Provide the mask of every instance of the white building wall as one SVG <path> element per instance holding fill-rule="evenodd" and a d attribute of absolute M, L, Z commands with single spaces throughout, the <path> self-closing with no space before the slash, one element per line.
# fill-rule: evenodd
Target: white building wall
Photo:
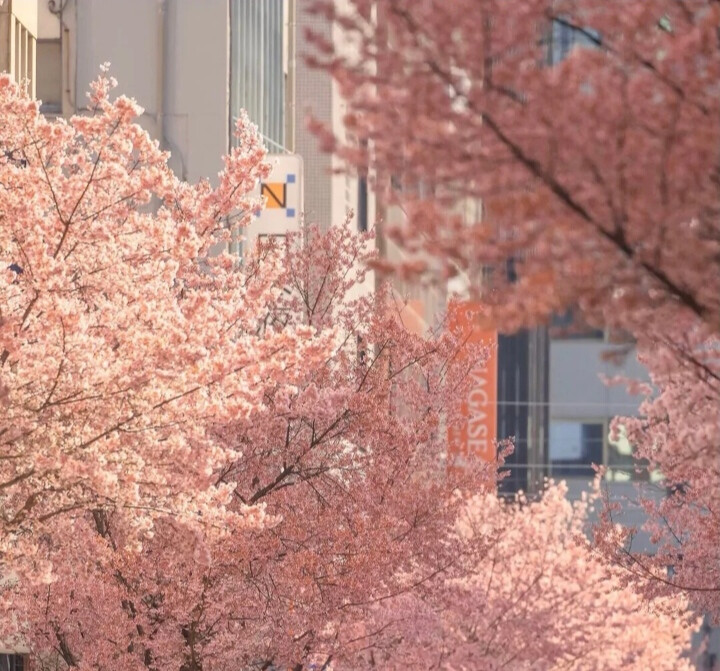
<path fill-rule="evenodd" d="M 300 56 L 296 62 L 296 105 L 295 109 L 296 119 L 295 151 L 303 156 L 305 172 L 305 216 L 307 222 L 327 227 L 338 213 L 338 208 L 333 206 L 333 200 L 337 203 L 337 182 L 331 187 L 330 173 L 332 169 L 332 158 L 320 150 L 316 137 L 307 130 L 307 119 L 312 115 L 326 124 L 332 123 L 333 107 L 335 95 L 332 80 L 326 74 L 309 68 Z M 307 53 L 313 49 L 306 37 L 306 30 L 310 29 L 329 37 L 332 31 L 329 24 L 324 18 L 307 13 L 307 1 L 298 0 L 296 11 L 296 33 L 298 54 Z"/>
<path fill-rule="evenodd" d="M 22 24 L 32 35 L 36 36 L 38 31 L 38 6 L 35 0 L 5 0 L 8 4 L 8 9 Z"/>
<path fill-rule="evenodd" d="M 179 175 L 193 182 L 205 177 L 213 181 L 222 167 L 222 155 L 227 152 L 229 131 L 229 37 L 227 0 L 125 0 L 118 2 L 103 0 L 70 0 L 65 7 L 62 19 L 66 30 L 63 48 L 68 91 L 64 103 L 64 114 L 84 110 L 89 82 L 96 78 L 102 63 L 111 62 L 110 74 L 119 81 L 118 92 L 135 98 L 146 110 L 139 122 L 172 153 L 171 165 Z"/>
<path fill-rule="evenodd" d="M 60 37 L 60 22 L 57 16 L 52 12 L 50 2 L 39 0 L 35 0 L 36 4 L 37 14 L 38 30 L 37 39 L 55 39 Z"/>
<path fill-rule="evenodd" d="M 169 27 L 167 46 L 167 107 L 166 134 L 172 151 L 173 145 L 180 149 L 186 163 L 185 178 L 193 182 L 205 177 L 213 181 L 223 166 L 221 158 L 229 149 L 229 40 L 227 0 L 168 0 Z"/>
<path fill-rule="evenodd" d="M 301 55 L 311 52 L 314 48 L 305 33 L 309 29 L 333 40 L 339 49 L 352 49 L 353 45 L 347 44 L 340 30 L 334 29 L 324 17 L 308 12 L 309 0 L 297 0 L 295 13 L 296 23 L 297 54 L 295 76 L 295 151 L 303 156 L 305 176 L 304 203 L 305 221 L 325 229 L 342 224 L 351 209 L 355 214 L 355 226 L 357 226 L 358 192 L 358 178 L 341 172 L 343 165 L 336 157 L 323 151 L 315 135 L 307 129 L 309 119 L 314 118 L 320 121 L 342 140 L 346 140 L 343 119 L 346 107 L 336 84 L 327 73 L 308 67 Z M 373 192 L 369 189 L 367 203 L 367 228 L 373 228 L 376 218 L 376 206 Z M 364 285 L 351 292 L 356 295 L 372 291 L 375 285 L 375 273 L 367 273 Z M 338 4 L 343 4 L 344 0 L 337 0 Z"/>
<path fill-rule="evenodd" d="M 638 361 L 634 348 L 617 361 L 605 360 L 603 355 L 610 353 L 622 354 L 622 346 L 613 345 L 599 340 L 567 340 L 553 339 L 550 344 L 550 387 L 551 419 L 605 419 L 620 415 L 635 415 L 641 398 L 628 394 L 624 385 L 609 386 L 603 382 L 602 377 L 611 378 L 619 376 L 646 381 L 648 377 L 647 371 Z"/>

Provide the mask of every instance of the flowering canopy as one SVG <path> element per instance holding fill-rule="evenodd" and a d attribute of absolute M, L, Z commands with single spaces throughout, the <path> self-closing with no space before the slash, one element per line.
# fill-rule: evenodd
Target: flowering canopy
<path fill-rule="evenodd" d="M 657 578 L 655 588 L 679 587 L 692 593 L 698 605 L 720 615 L 720 348 L 720 86 L 720 50 L 717 37 L 720 6 L 711 0 L 649 0 L 635 3 L 601 0 L 422 0 L 353 0 L 342 7 L 328 1 L 313 4 L 332 19 L 357 49 L 335 53 L 332 44 L 320 34 L 312 36 L 318 49 L 312 60 L 333 74 L 349 103 L 345 123 L 357 144 L 342 146 L 321 127 L 317 132 L 354 168 L 372 169 L 377 189 L 390 204 L 400 204 L 407 218 L 386 232 L 409 252 L 408 271 L 419 268 L 413 257 L 438 259 L 450 274 L 459 266 L 467 272 L 501 328 L 548 321 L 551 314 L 578 307 L 592 324 L 623 328 L 634 336 L 655 385 L 638 421 L 623 420 L 638 454 L 663 473 L 671 495 L 658 509 L 648 502 L 653 536 L 661 548 L 654 560 L 641 559 L 623 543 L 613 551 L 628 569 Z M 457 204 L 467 199 L 482 201 L 482 217 L 475 221 L 459 214 Z"/>
<path fill-rule="evenodd" d="M 91 115 L 49 123 L 6 76 L 0 79 L 0 141 L 6 149 L 0 164 L 0 323 L 0 476 L 3 590 L 0 640 L 25 646 L 37 668 L 227 670 L 324 667 L 357 668 L 376 659 L 417 658 L 441 668 L 460 668 L 501 655 L 488 614 L 504 617 L 516 598 L 551 629 L 538 644 L 513 643 L 514 657 L 542 669 L 567 658 L 556 643 L 575 629 L 578 659 L 601 660 L 589 668 L 610 668 L 611 661 L 677 661 L 685 624 L 668 624 L 663 611 L 643 612 L 634 596 L 618 604 L 608 570 L 590 556 L 560 495 L 550 493 L 540 507 L 512 513 L 490 494 L 467 503 L 464 493 L 492 490 L 496 465 L 447 470 L 443 452 L 447 427 L 456 422 L 469 366 L 484 354 L 481 349 L 457 358 L 459 340 L 450 332 L 415 335 L 405 330 L 390 288 L 363 292 L 369 238 L 353 236 L 347 225 L 260 247 L 242 263 L 226 254 L 210 255 L 211 248 L 234 235 L 256 205 L 248 194 L 267 171 L 256 131 L 241 118 L 238 147 L 227 157 L 216 187 L 180 183 L 167 168 L 168 156 L 133 122 L 140 109 L 127 98 L 110 99 L 111 81 L 103 77 L 93 85 Z M 582 625 L 590 595 L 598 602 L 593 624 L 609 619 L 630 631 L 600 654 L 596 649 L 618 633 Z M 550 608 L 567 592 L 588 592 L 566 626 L 553 620 Z M 478 602 L 479 576 L 493 579 L 496 563 L 507 563 L 507 575 L 486 602 Z M 484 639 L 472 640 L 466 631 L 471 618 L 481 618 Z M 639 633 L 652 629 L 659 637 L 654 650 L 639 644 Z"/>

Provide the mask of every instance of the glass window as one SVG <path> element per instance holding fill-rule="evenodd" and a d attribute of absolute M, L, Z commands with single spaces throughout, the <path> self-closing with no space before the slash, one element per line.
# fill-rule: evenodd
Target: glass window
<path fill-rule="evenodd" d="M 284 152 L 285 132 L 285 80 L 284 7 L 283 0 L 233 0 L 231 7 L 231 113 L 233 124 L 242 109 L 246 110 L 252 122 L 257 125 L 271 153 Z"/>
<path fill-rule="evenodd" d="M 649 471 L 647 460 L 636 459 L 634 455 L 634 449 L 627 437 L 625 427 L 620 425 L 617 437 L 613 438 L 612 433 L 608 435 L 607 479 L 614 482 L 633 481 L 644 481 L 657 482 L 661 480 L 662 476 L 659 471 Z"/>
<path fill-rule="evenodd" d="M 361 169 L 358 176 L 357 189 L 357 227 L 359 231 L 363 232 L 368 230 L 368 183 L 366 170 Z M 361 140 L 359 144 L 363 151 L 367 151 L 367 140 Z"/>
<path fill-rule="evenodd" d="M 551 421 L 549 429 L 549 456 L 551 476 L 594 476 L 593 464 L 603 465 L 603 453 L 605 429 L 603 422 Z"/>
<path fill-rule="evenodd" d="M 37 60 L 36 73 L 36 95 L 42 102 L 41 109 L 42 113 L 61 113 L 62 89 L 62 75 L 61 40 L 56 40 L 38 40 L 36 47 L 36 56 Z"/>
<path fill-rule="evenodd" d="M 592 339 L 603 340 L 605 335 L 603 329 L 596 328 L 588 324 L 584 319 L 578 310 L 570 308 L 565 313 L 553 315 L 550 328 L 550 337 L 557 339 Z"/>
<path fill-rule="evenodd" d="M 362 176 L 358 178 L 358 194 L 357 217 L 357 227 L 360 232 L 364 232 L 368 230 L 368 186 L 366 177 Z"/>
<path fill-rule="evenodd" d="M 564 19 L 559 17 L 552 22 L 549 56 L 551 66 L 559 63 L 567 57 L 573 48 L 577 46 L 595 48 L 599 46 L 601 38 L 598 32 L 589 28 L 583 27 L 579 28 L 574 26 L 571 19 Z"/>
<path fill-rule="evenodd" d="M 24 671 L 25 667 L 25 656 L 23 655 L 8 653 L 0 653 L 0 671 Z"/>

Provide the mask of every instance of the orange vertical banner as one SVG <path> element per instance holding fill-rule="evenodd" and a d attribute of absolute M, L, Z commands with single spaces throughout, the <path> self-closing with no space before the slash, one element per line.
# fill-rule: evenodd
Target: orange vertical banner
<path fill-rule="evenodd" d="M 488 329 L 483 319 L 480 304 L 466 301 L 452 304 L 449 310 L 449 327 L 460 336 L 461 342 L 468 344 L 488 344 L 487 360 L 479 362 L 470 369 L 470 383 L 461 407 L 463 419 L 459 424 L 448 428 L 448 453 L 459 458 L 460 462 L 478 459 L 488 462 L 496 459 L 497 421 L 497 331 Z M 468 355 L 467 348 L 460 350 L 458 355 L 462 363 Z"/>

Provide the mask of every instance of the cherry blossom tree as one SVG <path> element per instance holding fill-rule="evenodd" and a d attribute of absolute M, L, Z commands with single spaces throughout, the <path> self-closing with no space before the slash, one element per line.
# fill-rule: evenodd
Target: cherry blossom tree
<path fill-rule="evenodd" d="M 667 619 L 682 603 L 657 597 L 649 611 L 630 593 L 618 594 L 613 574 L 580 538 L 583 511 L 571 509 L 558 489 L 526 508 L 507 507 L 493 495 L 496 464 L 452 468 L 444 452 L 447 428 L 457 422 L 469 367 L 484 354 L 481 348 L 457 357 L 461 341 L 447 329 L 416 336 L 403 327 L 402 307 L 389 287 L 363 292 L 365 270 L 373 256 L 370 236 L 352 236 L 347 225 L 262 244 L 242 262 L 209 249 L 236 234 L 256 205 L 249 193 L 267 170 L 255 130 L 243 119 L 238 128 L 240 144 L 227 159 L 217 187 L 181 184 L 167 168 L 167 157 L 133 121 L 140 109 L 127 98 L 110 99 L 111 80 L 102 77 L 92 88 L 93 114 L 52 123 L 5 77 L 0 80 L 0 136 L 6 151 L 0 170 L 2 288 L 2 593 L 0 640 L 27 648 L 37 669 L 228 669 L 401 667 L 409 660 L 444 669 L 519 662 L 527 668 L 612 668 L 612 662 L 680 669 L 686 624 Z M 514 634 L 512 645 L 499 645 L 505 627 Z M 659 637 L 651 650 L 647 645 L 648 630 Z"/>
<path fill-rule="evenodd" d="M 38 107 L 4 75 L 0 80 L 0 144 L 4 152 L 0 164 L 0 403 L 2 551 L 7 558 L 34 557 L 36 540 L 63 515 L 85 509 L 133 511 L 133 525 L 138 532 L 150 527 L 157 514 L 197 520 L 219 512 L 232 495 L 228 487 L 214 482 L 214 470 L 232 455 L 208 429 L 248 411 L 263 393 L 259 381 L 318 353 L 322 340 L 307 341 L 307 327 L 249 337 L 245 332 L 254 324 L 274 291 L 272 271 L 251 290 L 242 285 L 229 255 L 208 258 L 208 249 L 246 221 L 243 217 L 227 218 L 254 206 L 248 194 L 267 169 L 263 162 L 265 153 L 254 129 L 244 120 L 238 128 L 241 146 L 228 156 L 217 189 L 204 182 L 193 186 L 179 182 L 167 167 L 167 156 L 134 121 L 141 109 L 125 96 L 110 101 L 111 80 L 103 76 L 92 87 L 90 114 L 50 123 L 38 113 Z M 261 511 L 250 508 L 224 523 L 256 525 Z"/>
<path fill-rule="evenodd" d="M 359 144 L 341 147 L 327 134 L 324 138 L 352 163 L 376 167 L 376 185 L 388 203 L 401 203 L 408 214 L 407 224 L 385 232 L 413 251 L 417 249 L 468 268 L 475 264 L 493 268 L 513 258 L 516 281 L 509 287 L 495 276 L 493 295 L 500 306 L 510 297 L 515 320 L 547 316 L 550 311 L 578 303 L 589 312 L 603 305 L 625 322 L 634 308 L 678 305 L 705 322 L 717 324 L 720 307 L 719 275 L 705 270 L 717 262 L 718 93 L 715 84 L 720 63 L 715 32 L 718 10 L 715 2 L 655 0 L 630 8 L 619 2 L 533 0 L 522 3 L 465 0 L 455 3 L 353 0 L 344 14 L 335 3 L 313 3 L 337 21 L 358 49 L 332 54 L 332 45 L 315 34 L 318 54 L 312 61 L 331 69 L 349 103 L 345 126 Z M 485 211 L 482 221 L 465 222 L 448 207 L 463 198 L 481 199 Z M 574 48 L 561 60 L 572 38 L 586 46 Z M 648 316 L 642 313 L 634 320 L 644 324 Z"/>
<path fill-rule="evenodd" d="M 406 216 L 401 222 L 382 231 L 405 249 L 407 273 L 444 267 L 447 276 L 460 268 L 467 273 L 499 325 L 507 329 L 547 321 L 552 313 L 578 307 L 590 323 L 625 329 L 633 335 L 655 383 L 638 421 L 624 420 L 637 453 L 664 474 L 670 496 L 657 509 L 648 502 L 653 536 L 661 548 L 650 564 L 628 547 L 631 530 L 616 538 L 609 518 L 604 540 L 616 543 L 612 552 L 638 574 L 656 576 L 655 589 L 677 587 L 690 591 L 699 606 L 720 614 L 718 428 L 720 424 L 720 223 L 720 109 L 718 28 L 720 5 L 709 0 L 651 0 L 641 3 L 589 0 L 532 0 L 528 2 L 412 0 L 355 0 L 342 4 L 318 1 L 313 7 L 332 19 L 354 48 L 335 53 L 333 44 L 319 34 L 312 36 L 317 48 L 310 60 L 333 74 L 349 104 L 345 122 L 354 144 L 343 145 L 315 123 L 324 145 L 346 159 L 350 170 L 370 168 L 378 192 L 388 205 L 399 205 Z M 457 206 L 468 200 L 483 203 L 482 217 L 471 221 Z"/>
<path fill-rule="evenodd" d="M 640 408 L 640 417 L 615 419 L 614 432 L 624 431 L 639 456 L 663 473 L 669 494 L 662 499 L 640 499 L 650 521 L 644 525 L 657 549 L 651 557 L 637 552 L 636 527 L 618 527 L 619 503 L 607 501 L 601 524 L 596 529 L 596 537 L 601 547 L 628 571 L 628 575 L 644 584 L 644 590 L 650 597 L 679 588 L 691 594 L 694 606 L 710 614 L 716 622 L 720 616 L 720 497 L 717 490 L 720 479 L 720 352 L 717 338 L 705 339 L 696 324 L 688 323 L 688 332 L 656 343 L 648 360 L 655 389 L 646 389 L 648 396 Z"/>
<path fill-rule="evenodd" d="M 415 569 L 418 586 L 433 579 L 455 561 L 445 541 L 461 501 L 451 493 L 458 488 L 491 489 L 495 474 L 492 464 L 446 478 L 443 423 L 456 421 L 455 390 L 462 388 L 468 371 L 453 362 L 458 345 L 454 335 L 440 331 L 425 338 L 407 333 L 387 289 L 352 298 L 363 278 L 368 237 L 353 236 L 346 225 L 322 234 L 312 229 L 280 246 L 262 246 L 237 272 L 247 293 L 265 288 L 264 268 L 283 269 L 273 273 L 277 293 L 251 329 L 260 340 L 302 327 L 312 331 L 319 357 L 307 345 L 298 370 L 259 379 L 262 392 L 253 409 L 210 427 L 210 434 L 233 456 L 212 472 L 216 483 L 232 486 L 231 514 L 262 505 L 265 523 L 223 534 L 170 516 L 159 517 L 140 546 L 126 542 L 134 521 L 127 510 L 94 508 L 56 518 L 37 550 L 38 557 L 53 564 L 53 578 L 44 582 L 16 580 L 10 591 L 20 635 L 37 660 L 84 668 L 219 669 L 304 668 L 316 658 L 347 660 L 354 631 L 375 603 L 414 589 L 402 577 Z M 329 352 L 322 343 L 333 341 Z"/>
<path fill-rule="evenodd" d="M 660 669 L 673 670 L 694 668 L 689 657 L 684 654 L 694 622 L 687 618 L 684 599 L 658 598 L 649 606 L 638 592 L 625 587 L 623 570 L 611 565 L 593 549 L 586 536 L 588 500 L 568 503 L 566 487 L 550 483 L 540 500 L 506 502 L 491 493 L 469 498 L 459 515 L 452 540 L 458 560 L 439 582 L 379 605 L 372 625 L 384 635 L 367 646 L 354 668 L 381 668 L 466 669 L 571 670 Z"/>
<path fill-rule="evenodd" d="M 352 626 L 374 602 L 413 588 L 399 578 L 424 556 L 422 582 L 431 579 L 453 560 L 444 544 L 459 504 L 450 494 L 455 488 L 490 489 L 495 477 L 493 464 L 447 477 L 443 451 L 447 423 L 455 422 L 468 364 L 456 362 L 458 338 L 442 331 L 422 337 L 408 333 L 389 288 L 361 296 L 364 266 L 373 245 L 341 226 L 324 235 L 311 230 L 281 246 L 262 246 L 245 261 L 215 252 L 218 244 L 235 236 L 257 204 L 250 194 L 267 169 L 255 129 L 243 118 L 238 127 L 239 147 L 227 157 L 217 188 L 178 182 L 167 166 L 168 156 L 134 122 L 141 109 L 125 97 L 111 98 L 112 80 L 102 76 L 92 87 L 91 114 L 50 122 L 38 114 L 38 106 L 5 77 L 0 80 L 0 139 L 5 152 L 0 168 L 2 356 L 1 483 L 3 601 L 0 641 L 26 646 L 36 667 L 183 669 L 263 668 L 308 664 L 315 653 L 342 658 Z"/>

